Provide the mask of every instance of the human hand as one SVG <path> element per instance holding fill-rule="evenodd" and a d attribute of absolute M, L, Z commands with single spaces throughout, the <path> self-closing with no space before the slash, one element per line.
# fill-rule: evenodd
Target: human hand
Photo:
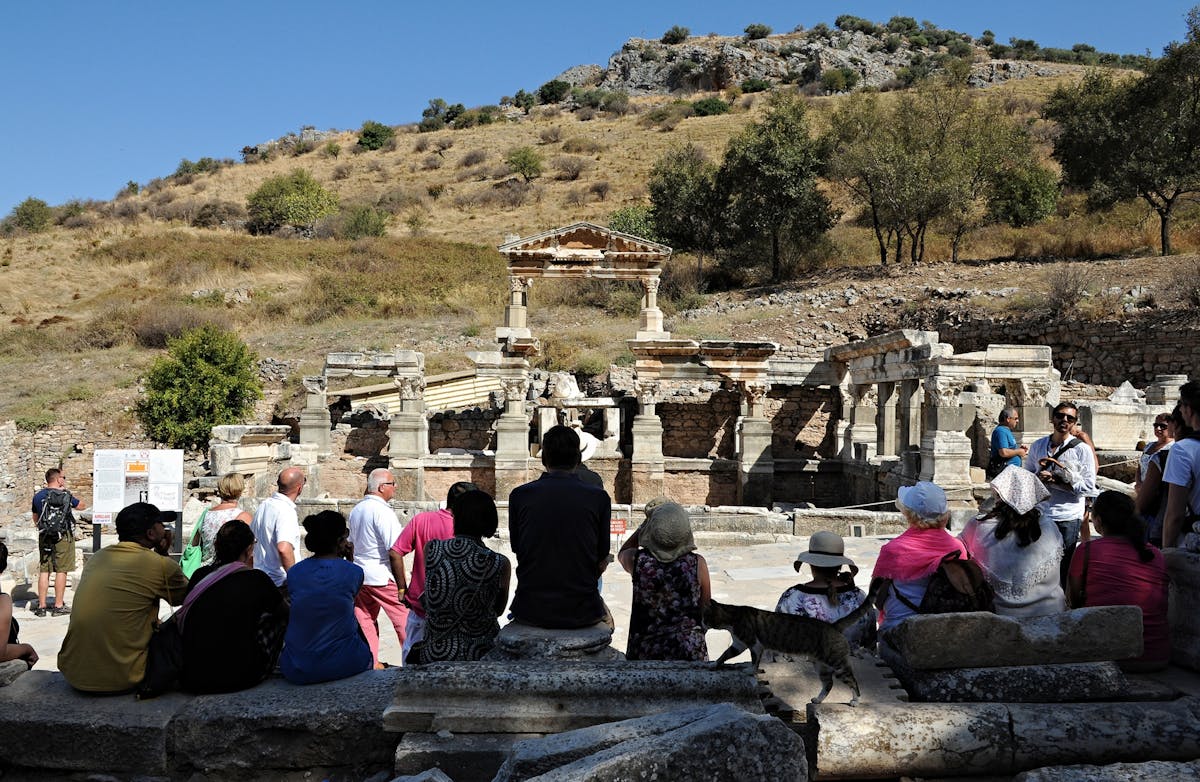
<path fill-rule="evenodd" d="M 354 546 L 352 541 L 347 538 L 343 538 L 339 544 L 336 552 L 338 556 L 349 561 L 353 561 L 354 557 Z"/>
<path fill-rule="evenodd" d="M 164 529 L 163 535 L 155 544 L 154 550 L 158 553 L 165 556 L 169 554 L 174 535 L 173 530 L 168 529 Z"/>
<path fill-rule="evenodd" d="M 20 659 L 24 660 L 28 665 L 31 670 L 39 659 L 39 657 L 33 647 L 28 645 L 25 645 L 28 651 L 20 656 Z"/>

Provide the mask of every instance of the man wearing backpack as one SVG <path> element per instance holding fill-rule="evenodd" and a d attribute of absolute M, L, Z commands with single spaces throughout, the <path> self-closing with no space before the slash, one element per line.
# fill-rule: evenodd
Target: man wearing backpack
<path fill-rule="evenodd" d="M 1096 494 L 1096 459 L 1090 446 L 1070 433 L 1079 418 L 1077 408 L 1071 403 L 1063 402 L 1054 407 L 1051 417 L 1053 433 L 1036 441 L 1029 447 L 1024 466 L 1039 478 L 1050 492 L 1050 496 L 1037 505 L 1042 517 L 1055 523 L 1063 537 L 1064 550 L 1060 568 L 1060 582 L 1065 587 L 1071 557 L 1079 540 L 1089 540 L 1091 531 L 1083 524 L 1087 498 Z"/>
<path fill-rule="evenodd" d="M 32 609 L 35 616 L 44 617 L 47 612 L 47 598 L 50 572 L 55 573 L 55 606 L 51 612 L 54 617 L 69 614 L 70 610 L 66 603 L 66 574 L 75 570 L 74 508 L 81 510 L 86 507 L 65 488 L 66 479 L 62 469 L 52 468 L 45 473 L 45 487 L 37 492 L 32 498 L 32 513 L 34 525 L 38 529 L 40 560 L 38 587 L 38 605 Z"/>

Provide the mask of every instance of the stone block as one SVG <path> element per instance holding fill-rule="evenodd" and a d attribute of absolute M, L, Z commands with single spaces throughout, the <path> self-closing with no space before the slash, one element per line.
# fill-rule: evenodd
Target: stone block
<path fill-rule="evenodd" d="M 1171 638 L 1172 663 L 1200 672 L 1200 616 L 1195 609 L 1200 599 L 1200 553 L 1176 549 L 1169 549 L 1164 553 L 1170 578 L 1168 620 Z"/>
<path fill-rule="evenodd" d="M 716 670 L 703 663 L 632 661 L 600 662 L 582 661 L 441 663 L 400 669 L 393 701 L 383 711 L 384 730 L 395 732 L 435 732 L 441 730 L 476 733 L 550 733 L 718 702 L 730 702 L 748 711 L 762 712 L 756 678 L 741 666 L 727 666 Z"/>
<path fill-rule="evenodd" d="M 519 621 L 513 621 L 501 628 L 495 649 L 488 655 L 488 660 L 577 660 L 581 659 L 602 660 L 624 659 L 622 654 L 610 646 L 613 630 L 604 623 L 597 623 L 589 627 L 568 629 L 551 629 L 532 626 Z"/>
<path fill-rule="evenodd" d="M 1034 661 L 1044 664 L 1109 661 L 1139 656 L 1142 650 L 1141 611 L 1136 606 L 1109 606 L 1096 608 L 1083 608 L 1046 616 L 1020 619 L 980 612 L 914 616 L 904 621 L 891 632 L 889 642 L 909 667 L 916 670 L 1018 666 Z"/>
<path fill-rule="evenodd" d="M 1012 752 L 1008 708 L 999 704 L 881 704 L 863 708 L 834 704 L 821 704 L 810 707 L 809 722 L 817 723 L 817 777 L 823 779 L 890 778 L 900 776 L 969 776 L 1001 773 L 1009 767 Z"/>
<path fill-rule="evenodd" d="M 172 720 L 188 699 L 185 695 L 171 694 L 153 700 L 137 701 L 130 695 L 103 697 L 84 695 L 72 689 L 60 673 L 48 671 L 30 671 L 0 691 L 0 759 L 0 767 L 23 767 L 62 771 L 98 770 L 130 776 L 138 774 L 163 775 L 169 770 L 169 734 Z"/>
<path fill-rule="evenodd" d="M 253 771 L 292 769 L 304 770 L 316 767 L 352 765 L 373 771 L 392 767 L 398 737 L 383 732 L 380 715 L 391 700 L 392 693 L 403 668 L 369 672 L 345 679 L 318 685 L 297 686 L 275 677 L 247 691 L 193 698 L 178 715 L 172 728 L 174 752 L 202 773 L 230 776 Z"/>
<path fill-rule="evenodd" d="M 540 738 L 540 734 L 508 734 L 504 733 L 492 734 L 451 733 L 446 731 L 441 733 L 408 733 L 404 735 L 396 751 L 394 772 L 399 774 L 419 775 L 408 778 L 417 779 L 422 770 L 436 769 L 455 782 L 491 782 L 516 743 L 527 739 Z"/>
<path fill-rule="evenodd" d="M 435 767 L 415 774 L 396 777 L 390 782 L 468 782 L 465 778 L 456 780 Z"/>
<path fill-rule="evenodd" d="M 1119 699 L 1129 692 L 1129 684 L 1116 664 L 1108 662 L 922 670 L 907 669 L 894 661 L 890 661 L 897 677 L 914 701 L 929 702 L 1056 703 L 1080 702 Z"/>
<path fill-rule="evenodd" d="M 24 660 L 16 659 L 0 663 L 0 687 L 6 687 L 12 684 L 20 676 L 28 672 L 30 668 Z"/>
<path fill-rule="evenodd" d="M 807 780 L 807 764 L 802 739 L 775 717 L 748 713 L 730 704 L 720 704 L 707 707 L 620 721 L 517 744 L 495 779 L 499 782 L 570 780 L 575 782 L 623 779 L 689 780 L 776 780 L 792 782 Z"/>
<path fill-rule="evenodd" d="M 1160 782 L 1167 779 L 1176 782 L 1200 782 L 1200 761 L 1185 762 L 1150 761 L 1142 763 L 1120 763 L 1102 766 L 1088 765 L 1055 766 L 1026 771 L 1015 776 L 1012 782 Z"/>

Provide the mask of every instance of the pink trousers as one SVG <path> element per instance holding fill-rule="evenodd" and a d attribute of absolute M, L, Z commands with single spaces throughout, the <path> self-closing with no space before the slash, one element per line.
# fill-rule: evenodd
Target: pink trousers
<path fill-rule="evenodd" d="M 354 612 L 371 649 L 375 664 L 379 664 L 379 632 L 377 620 L 381 608 L 395 629 L 399 642 L 403 645 L 405 638 L 405 629 L 409 609 L 400 602 L 395 581 L 389 581 L 387 585 L 379 586 L 362 585 L 356 597 Z"/>

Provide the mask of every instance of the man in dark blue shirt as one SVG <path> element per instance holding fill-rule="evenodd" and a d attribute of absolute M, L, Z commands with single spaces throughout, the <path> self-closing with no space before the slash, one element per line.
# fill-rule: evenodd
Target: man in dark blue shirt
<path fill-rule="evenodd" d="M 544 434 L 541 455 L 546 472 L 536 480 L 517 487 L 509 495 L 509 529 L 511 546 L 517 559 L 517 585 L 511 608 L 514 618 L 527 624 L 549 628 L 576 628 L 589 626 L 606 619 L 608 613 L 598 590 L 597 580 L 607 566 L 610 547 L 611 500 L 604 490 L 584 482 L 575 471 L 580 462 L 579 436 L 569 427 L 555 426 Z"/>
<path fill-rule="evenodd" d="M 75 554 L 74 523 L 72 523 L 67 534 L 54 541 L 49 541 L 39 546 L 40 556 L 38 587 L 38 605 L 31 610 L 35 616 L 44 617 L 47 612 L 47 599 L 50 572 L 55 573 L 55 605 L 51 613 L 55 616 L 70 614 L 66 601 L 66 576 L 76 567 Z M 32 499 L 32 520 L 36 529 L 46 500 L 51 490 L 66 491 L 66 476 L 60 468 L 50 468 L 45 474 L 45 487 L 37 492 Z M 80 500 L 67 492 L 70 497 L 71 509 L 85 509 Z"/>

